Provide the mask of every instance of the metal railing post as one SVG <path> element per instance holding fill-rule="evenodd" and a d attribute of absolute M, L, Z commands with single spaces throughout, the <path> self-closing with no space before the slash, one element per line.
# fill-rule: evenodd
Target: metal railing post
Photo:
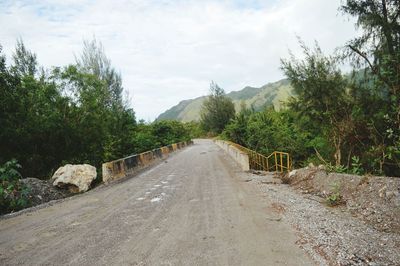
<path fill-rule="evenodd" d="M 239 149 L 248 154 L 250 168 L 254 170 L 259 170 L 270 171 L 270 168 L 275 168 L 276 173 L 277 171 L 284 172 L 285 167 L 290 172 L 291 165 L 290 154 L 285 152 L 277 151 L 272 152 L 269 156 L 265 156 L 257 152 L 232 142 L 228 142 L 233 146 Z M 272 156 L 274 156 L 274 165 L 270 165 L 269 161 Z M 286 162 L 284 162 L 284 156 L 286 156 Z M 170 150 L 165 150 L 168 152 Z M 278 155 L 280 156 L 278 159 Z"/>

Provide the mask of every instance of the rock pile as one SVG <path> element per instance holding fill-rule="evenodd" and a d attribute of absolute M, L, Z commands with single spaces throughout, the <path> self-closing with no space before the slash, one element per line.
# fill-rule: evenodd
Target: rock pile
<path fill-rule="evenodd" d="M 30 204 L 30 206 L 34 206 L 38 205 L 54 200 L 62 199 L 71 195 L 67 190 L 62 189 L 53 186 L 49 180 L 43 180 L 35 178 L 30 177 L 28 178 L 21 179 L 22 183 L 29 187 L 27 198 L 28 197 Z"/>

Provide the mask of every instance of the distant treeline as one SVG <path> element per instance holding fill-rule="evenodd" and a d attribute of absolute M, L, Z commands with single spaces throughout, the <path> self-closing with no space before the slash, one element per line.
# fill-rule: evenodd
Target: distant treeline
<path fill-rule="evenodd" d="M 142 121 L 136 121 L 135 114 L 124 98 L 121 76 L 111 65 L 110 61 L 105 55 L 102 45 L 97 41 L 84 42 L 83 52 L 74 64 L 63 67 L 56 67 L 46 70 L 38 64 L 36 55 L 26 48 L 22 40 L 18 40 L 10 63 L 6 65 L 6 58 L 0 45 L 0 165 L 15 158 L 22 166 L 21 172 L 23 176 L 47 178 L 60 166 L 67 163 L 89 163 L 99 168 L 101 163 L 173 143 L 188 140 L 197 132 L 198 126 L 194 123 L 186 124 L 174 121 L 160 121 L 149 124 Z"/>

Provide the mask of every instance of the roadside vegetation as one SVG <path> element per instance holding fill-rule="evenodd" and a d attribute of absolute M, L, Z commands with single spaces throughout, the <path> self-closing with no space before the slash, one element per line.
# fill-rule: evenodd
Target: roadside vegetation
<path fill-rule="evenodd" d="M 362 34 L 349 41 L 333 55 L 325 55 L 317 43 L 311 48 L 299 39 L 304 55 L 300 60 L 292 55 L 281 61 L 281 69 L 290 82 L 295 94 L 278 112 L 272 107 L 259 111 L 243 103 L 240 111 L 236 115 L 233 102 L 215 82 L 210 84 L 210 95 L 203 103 L 200 122 L 183 123 L 169 120 L 150 123 L 137 120 L 125 94 L 120 73 L 113 67 L 100 42 L 93 40 L 84 42 L 83 50 L 74 63 L 64 66 L 45 69 L 39 65 L 36 54 L 28 49 L 20 38 L 8 64 L 0 46 L 0 212 L 20 209 L 28 204 L 24 195 L 28 189 L 19 182 L 20 178 L 29 176 L 48 179 L 57 168 L 65 164 L 88 163 L 100 170 L 101 163 L 204 135 L 208 132 L 212 136 L 218 135 L 266 155 L 278 150 L 290 152 L 296 165 L 325 164 L 330 171 L 362 174 L 367 173 L 400 177 L 400 6 L 398 0 L 346 0 L 340 8 L 343 15 L 355 17 Z M 353 68 L 352 73 L 343 73 L 340 66 L 344 63 L 350 63 Z"/>
<path fill-rule="evenodd" d="M 21 38 L 17 43 L 11 58 L 11 63 L 7 63 L 0 44 L 0 152 L 0 212 L 4 213 L 21 209 L 29 204 L 25 196 L 28 188 L 18 181 L 23 177 L 35 177 L 47 180 L 59 167 L 68 163 L 75 164 L 89 163 L 100 170 L 102 163 L 108 161 L 135 154 L 177 142 L 189 140 L 197 134 L 199 126 L 195 123 L 183 123 L 175 121 L 158 121 L 151 123 L 136 120 L 135 113 L 130 107 L 122 85 L 121 75 L 115 70 L 106 56 L 101 43 L 95 40 L 85 41 L 82 54 L 76 58 L 76 62 L 67 66 L 45 69 L 39 65 L 36 55 L 26 47 Z"/>
<path fill-rule="evenodd" d="M 224 90 L 215 83 L 213 81 L 210 85 L 210 94 L 204 101 L 202 105 L 201 112 L 201 120 L 200 118 L 201 127 L 205 132 L 209 132 L 210 135 L 220 134 L 224 129 L 231 119 L 233 119 L 235 115 L 235 108 L 233 103 L 231 99 L 227 97 Z"/>
<path fill-rule="evenodd" d="M 0 166 L 0 215 L 6 213 L 13 211 L 19 210 L 29 206 L 30 203 L 27 195 L 29 191 L 29 187 L 20 182 L 21 176 L 18 170 L 21 166 L 15 160 L 11 160 Z"/>
<path fill-rule="evenodd" d="M 255 112 L 251 106 L 244 106 L 224 128 L 221 136 L 269 156 L 274 150 L 286 151 L 291 153 L 297 166 L 307 165 L 311 162 L 315 164 L 325 164 L 332 171 L 360 174 L 368 173 L 400 177 L 400 6 L 398 1 L 392 0 L 383 1 L 371 0 L 348 0 L 339 8 L 343 15 L 357 17 L 357 26 L 363 34 L 347 42 L 335 55 L 325 55 L 317 43 L 311 48 L 299 40 L 304 55 L 300 60 L 293 55 L 281 61 L 281 68 L 293 87 L 295 96 L 288 101 L 285 107 L 278 111 L 268 108 L 260 112 Z M 341 63 L 350 63 L 353 68 L 351 73 L 343 73 L 340 69 Z"/>

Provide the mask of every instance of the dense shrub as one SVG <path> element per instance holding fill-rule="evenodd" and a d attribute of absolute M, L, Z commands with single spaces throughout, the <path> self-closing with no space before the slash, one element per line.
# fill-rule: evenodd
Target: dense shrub
<path fill-rule="evenodd" d="M 21 167 L 16 160 L 10 160 L 0 167 L 0 214 L 8 213 L 10 212 L 17 211 L 28 206 L 29 206 L 29 200 L 28 198 L 29 188 L 25 185 L 20 182 L 21 176 L 17 169 L 21 168 Z"/>

